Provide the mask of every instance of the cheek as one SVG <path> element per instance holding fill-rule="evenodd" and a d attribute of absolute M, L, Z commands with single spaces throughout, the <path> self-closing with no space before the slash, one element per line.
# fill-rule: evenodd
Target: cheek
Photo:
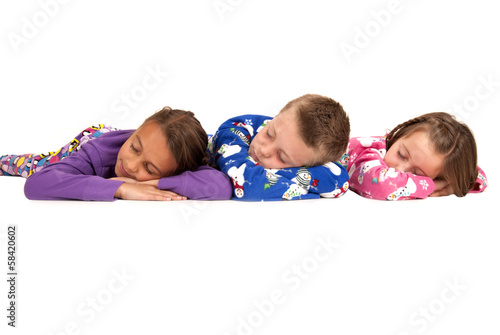
<path fill-rule="evenodd" d="M 146 173 L 140 172 L 135 175 L 135 180 L 139 181 L 147 181 L 153 179 L 153 178 Z"/>
<path fill-rule="evenodd" d="M 118 165 L 119 160 L 124 159 L 122 158 L 123 156 L 123 146 L 119 151 L 117 155 L 116 161 L 115 165 Z"/>
<path fill-rule="evenodd" d="M 264 135 L 263 134 L 264 130 L 265 132 L 265 127 L 264 129 L 260 131 L 260 132 L 255 135 L 252 141 L 252 143 L 256 142 L 260 142 L 262 139 Z"/>
<path fill-rule="evenodd" d="M 384 162 L 386 163 L 389 168 L 394 168 L 398 165 L 398 161 L 395 154 L 395 151 L 391 150 L 393 148 L 391 147 L 392 148 L 388 151 L 387 152 L 384 158 Z"/>
<path fill-rule="evenodd" d="M 433 155 L 430 159 L 422 163 L 421 165 L 425 171 L 429 171 L 428 173 L 430 178 L 434 179 L 441 175 L 442 173 L 442 168 L 444 164 L 444 160 L 441 156 Z"/>
<path fill-rule="evenodd" d="M 250 144 L 250 148 L 251 147 L 254 149 L 260 146 L 262 142 L 263 137 L 262 132 L 259 132 L 253 139 Z"/>
<path fill-rule="evenodd" d="M 125 147 L 125 145 L 123 145 L 119 151 L 117 157 L 117 163 L 119 160 L 123 160 L 127 155 L 127 151 Z"/>

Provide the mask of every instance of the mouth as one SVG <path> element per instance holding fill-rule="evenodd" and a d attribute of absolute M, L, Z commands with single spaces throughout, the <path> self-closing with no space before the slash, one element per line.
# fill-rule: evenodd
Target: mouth
<path fill-rule="evenodd" d="M 259 166 L 260 164 L 260 162 L 257 155 L 256 154 L 254 149 L 252 147 L 249 151 L 249 155 Z"/>
<path fill-rule="evenodd" d="M 125 177 L 132 178 L 132 176 L 128 173 L 127 172 L 124 168 L 123 165 L 123 163 L 120 163 L 120 167 L 119 165 L 120 170 Z"/>

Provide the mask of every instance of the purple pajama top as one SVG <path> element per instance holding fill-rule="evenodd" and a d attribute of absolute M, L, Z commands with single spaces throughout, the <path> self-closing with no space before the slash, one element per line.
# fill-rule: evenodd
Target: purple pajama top
<path fill-rule="evenodd" d="M 77 152 L 56 163 L 51 164 L 38 172 L 31 175 L 26 181 L 24 191 L 27 198 L 31 200 L 65 200 L 70 199 L 104 201 L 115 201 L 114 193 L 124 181 L 106 179 L 117 176 L 114 171 L 118 153 L 122 146 L 135 130 L 116 130 L 102 135 L 82 145 L 81 149 Z M 194 200 L 226 200 L 232 197 L 232 185 L 225 174 L 208 166 L 202 166 L 194 171 L 187 171 L 175 176 L 161 178 L 158 183 L 158 189 L 169 190 Z"/>

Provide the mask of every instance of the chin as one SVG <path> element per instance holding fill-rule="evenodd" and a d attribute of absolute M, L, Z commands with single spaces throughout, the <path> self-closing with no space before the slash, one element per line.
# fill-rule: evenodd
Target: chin
<path fill-rule="evenodd" d="M 114 172 L 117 177 L 123 177 L 121 174 L 121 172 L 118 166 L 119 165 L 115 165 Z"/>

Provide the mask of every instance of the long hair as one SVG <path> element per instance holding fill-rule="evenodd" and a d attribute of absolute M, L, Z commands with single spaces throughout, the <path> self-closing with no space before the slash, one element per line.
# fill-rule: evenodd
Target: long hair
<path fill-rule="evenodd" d="M 477 152 L 476 143 L 472 132 L 467 125 L 456 120 L 454 116 L 443 112 L 425 114 L 402 123 L 395 127 L 386 137 L 386 147 L 387 151 L 398 139 L 408 136 L 417 131 L 422 130 L 427 132 L 436 152 L 444 156 L 444 163 L 440 174 L 438 178 L 446 180 L 453 189 L 455 195 L 461 197 L 466 195 L 473 187 L 478 174 L 477 165 Z"/>
<path fill-rule="evenodd" d="M 195 171 L 199 166 L 208 164 L 208 157 L 206 152 L 208 141 L 208 137 L 204 129 L 191 111 L 187 111 L 176 109 L 172 109 L 169 107 L 165 107 L 146 119 L 143 124 L 154 122 L 158 124 L 166 138 L 168 147 L 177 161 L 177 169 L 172 173 L 175 175 L 185 171 Z"/>

